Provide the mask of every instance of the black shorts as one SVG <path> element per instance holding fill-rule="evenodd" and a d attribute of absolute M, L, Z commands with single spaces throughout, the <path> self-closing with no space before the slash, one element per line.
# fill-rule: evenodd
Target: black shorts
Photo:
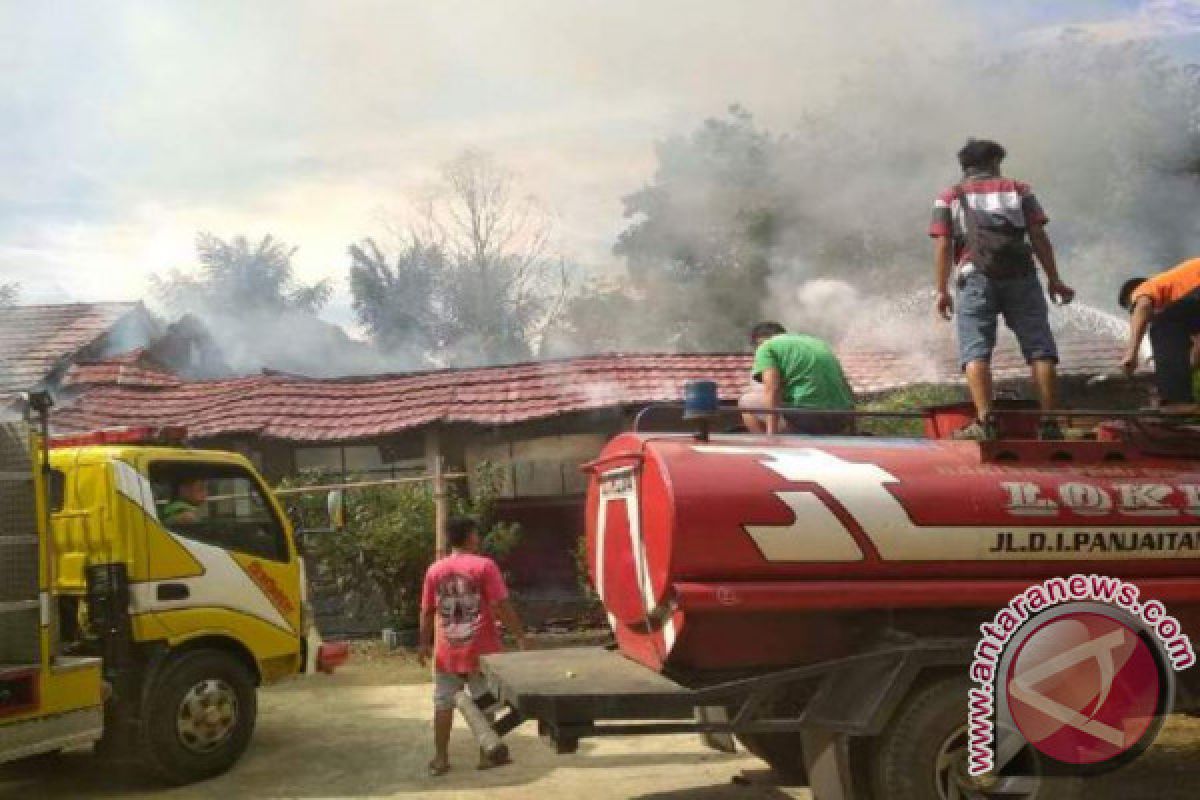
<path fill-rule="evenodd" d="M 786 432 L 819 436 L 826 435 L 840 435 L 854 433 L 854 418 L 852 414 L 788 414 L 784 413 L 783 420 L 786 426 Z"/>

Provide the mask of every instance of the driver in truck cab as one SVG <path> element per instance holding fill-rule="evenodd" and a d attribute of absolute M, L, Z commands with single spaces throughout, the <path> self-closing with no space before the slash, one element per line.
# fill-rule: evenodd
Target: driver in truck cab
<path fill-rule="evenodd" d="M 162 523 L 167 526 L 181 524 L 194 524 L 204 516 L 204 508 L 208 499 L 208 493 L 207 482 L 201 478 L 189 478 L 180 481 L 177 485 L 171 499 L 163 508 L 160 514 Z"/>

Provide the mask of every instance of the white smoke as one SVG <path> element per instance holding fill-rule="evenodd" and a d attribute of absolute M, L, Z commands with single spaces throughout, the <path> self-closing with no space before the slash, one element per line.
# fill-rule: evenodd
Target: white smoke
<path fill-rule="evenodd" d="M 1030 182 L 1050 217 L 1049 230 L 1063 278 L 1080 292 L 1073 307 L 1051 310 L 1053 327 L 1116 340 L 1127 335 L 1126 320 L 1104 309 L 1116 309 L 1115 290 L 1129 276 L 1156 272 L 1200 252 L 1200 110 L 1196 72 L 1164 56 L 1151 42 L 1108 44 L 1080 34 L 1064 35 L 1031 47 L 997 49 L 982 31 L 969 45 L 938 53 L 893 47 L 870 69 L 833 62 L 830 75 L 846 74 L 839 97 L 807 111 L 781 144 L 776 176 L 789 213 L 773 251 L 763 316 L 850 346 L 905 353 L 915 360 L 943 348 L 950 327 L 934 315 L 932 248 L 926 234 L 934 196 L 960 178 L 955 153 L 969 136 L 996 139 L 1008 149 L 1004 173 Z"/>

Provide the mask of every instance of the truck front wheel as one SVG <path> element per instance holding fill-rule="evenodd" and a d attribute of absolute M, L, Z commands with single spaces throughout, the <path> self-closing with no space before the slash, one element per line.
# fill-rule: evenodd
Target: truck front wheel
<path fill-rule="evenodd" d="M 170 783 L 183 784 L 211 777 L 228 770 L 239 758 L 249 743 L 256 719 L 256 698 L 253 678 L 245 666 L 233 655 L 217 650 L 198 650 L 185 653 L 166 665 L 151 690 L 144 713 L 141 752 L 151 770 Z"/>
<path fill-rule="evenodd" d="M 967 679 L 955 677 L 931 683 L 917 689 L 902 706 L 872 748 L 872 768 L 875 797 L 893 800 L 978 800 L 1001 797 L 1010 800 L 1067 800 L 1078 797 L 1081 780 L 1074 778 L 1049 778 L 1041 775 L 1037 753 L 1026 744 L 994 775 L 975 779 L 967 773 Z"/>

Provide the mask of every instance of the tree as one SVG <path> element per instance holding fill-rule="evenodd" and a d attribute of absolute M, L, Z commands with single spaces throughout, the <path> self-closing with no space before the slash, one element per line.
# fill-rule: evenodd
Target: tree
<path fill-rule="evenodd" d="M 227 242 L 206 231 L 197 235 L 196 246 L 199 265 L 197 271 L 172 270 L 165 276 L 151 275 L 151 286 L 156 297 L 173 311 L 203 313 L 237 311 L 297 311 L 314 314 L 324 306 L 332 292 L 327 279 L 307 286 L 296 281 L 291 260 L 297 250 L 267 234 L 256 245 L 240 234 Z"/>
<path fill-rule="evenodd" d="M 676 349 L 726 349 L 743 347 L 746 329 L 759 318 L 767 288 L 768 266 L 783 205 L 772 172 L 780 141 L 756 125 L 750 113 L 734 105 L 724 119 L 708 119 L 690 137 L 673 137 L 657 146 L 658 166 L 651 184 L 624 198 L 625 216 L 632 221 L 615 242 L 614 253 L 624 257 L 632 283 L 644 292 L 643 312 L 659 320 L 658 329 L 672 332 L 673 340 L 660 343 Z"/>
<path fill-rule="evenodd" d="M 177 269 L 151 278 L 151 286 L 156 299 L 174 314 L 195 314 L 205 323 L 230 367 L 241 373 L 265 368 L 316 376 L 347 375 L 409 365 L 384 361 L 364 343 L 352 339 L 340 328 L 316 316 L 331 296 L 331 287 L 327 279 L 306 285 L 296 279 L 292 262 L 296 249 L 268 235 L 255 243 L 241 235 L 225 241 L 209 233 L 197 235 L 197 268 L 188 271 Z"/>
<path fill-rule="evenodd" d="M 549 358 L 644 349 L 661 349 L 665 343 L 656 338 L 654 330 L 659 320 L 644 313 L 644 302 L 641 294 L 616 280 L 594 278 L 584 281 L 567 299 L 563 314 L 547 331 L 540 344 L 538 355 Z"/>
<path fill-rule="evenodd" d="M 427 342 L 438 360 L 456 365 L 497 363 L 531 358 L 548 325 L 560 316 L 567 291 L 565 263 L 553 253 L 552 222 L 533 198 L 519 193 L 512 173 L 481 152 L 466 151 L 443 167 L 441 183 L 423 201 L 416 221 L 401 232 L 402 249 L 392 268 L 372 240 L 351 249 L 351 285 L 356 313 L 379 346 L 395 346 L 412 338 Z M 398 313 L 389 307 L 407 287 L 401 282 L 416 277 L 415 300 L 402 300 Z M 418 302 L 429 314 L 412 313 Z"/>
<path fill-rule="evenodd" d="M 19 284 L 12 283 L 0 284 L 0 307 L 10 306 L 15 304 L 17 300 L 19 289 Z"/>
<path fill-rule="evenodd" d="M 433 492 L 427 483 L 367 488 L 348 492 L 345 499 L 346 529 L 320 535 L 313 549 L 322 577 L 330 581 L 349 607 L 365 608 L 373 597 L 381 600 L 390 623 L 401 629 L 415 627 L 418 619 L 423 575 L 435 556 L 435 510 Z M 502 481 L 501 469 L 483 462 L 473 472 L 468 491 L 452 490 L 449 500 L 451 513 L 474 516 L 481 524 L 483 551 L 503 565 L 505 557 L 521 542 L 520 526 L 494 520 L 494 512 Z M 321 518 L 326 500 L 324 495 L 309 495 L 291 512 L 306 521 Z M 286 487 L 320 484 L 320 474 L 308 473 L 285 482 Z"/>
<path fill-rule="evenodd" d="M 350 281 L 352 304 L 360 323 L 378 348 L 394 352 L 398 351 L 418 362 L 428 359 L 437 349 L 442 338 L 441 321 L 437 306 L 440 301 L 439 280 L 446 271 L 446 260 L 440 247 L 425 244 L 413 235 L 391 263 L 372 238 L 349 248 L 351 260 Z"/>

